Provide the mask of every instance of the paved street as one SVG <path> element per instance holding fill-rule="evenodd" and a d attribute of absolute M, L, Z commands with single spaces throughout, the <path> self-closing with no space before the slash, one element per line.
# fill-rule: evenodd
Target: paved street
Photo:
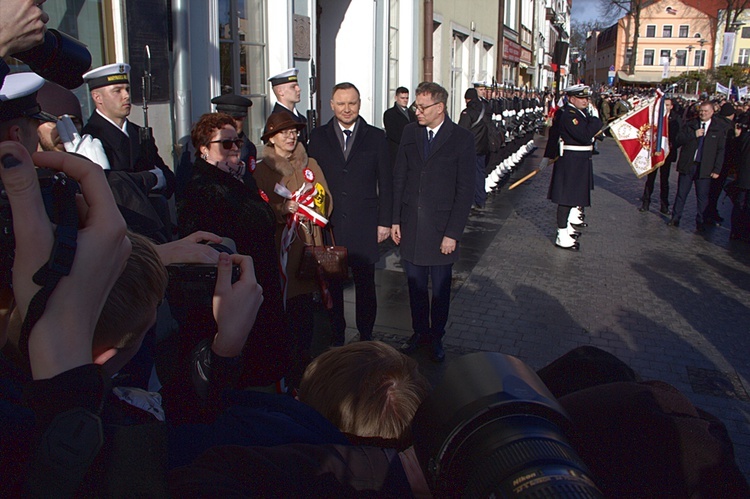
<path fill-rule="evenodd" d="M 643 181 L 636 179 L 612 138 L 600 144 L 601 154 L 594 157 L 595 179 L 592 207 L 588 209 L 579 253 L 554 248 L 555 206 L 545 198 L 552 167 L 511 192 L 506 187 L 490 198 L 484 212 L 473 215 L 461 246 L 462 260 L 455 267 L 454 291 L 446 338 L 447 361 L 472 351 L 497 351 L 517 356 L 536 370 L 579 345 L 594 345 L 615 354 L 646 379 L 661 379 L 681 389 L 695 404 L 721 418 L 729 429 L 741 468 L 750 477 L 750 260 L 750 245 L 729 240 L 728 222 L 731 203 L 722 197 L 720 210 L 727 222 L 703 235 L 694 235 L 695 198 L 691 192 L 680 229 L 665 226 L 666 218 L 656 212 L 638 213 Z M 375 337 L 397 345 L 411 334 L 407 288 L 394 248 L 385 251 L 377 274 L 379 309 Z M 518 179 L 538 163 L 546 138 L 537 136 L 537 149 L 513 176 Z M 417 359 L 434 382 L 438 381 L 444 367 L 430 363 L 425 352 L 417 352 Z M 354 336 L 354 304 L 347 306 L 348 333 Z M 671 199 L 675 198 L 677 174 L 671 172 Z M 346 300 L 354 302 L 353 292 L 349 288 Z"/>

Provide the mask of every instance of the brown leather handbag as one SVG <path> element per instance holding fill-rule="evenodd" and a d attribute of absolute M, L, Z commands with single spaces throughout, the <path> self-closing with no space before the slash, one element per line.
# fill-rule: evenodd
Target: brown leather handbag
<path fill-rule="evenodd" d="M 314 279 L 321 273 L 324 278 L 330 280 L 343 280 L 348 278 L 348 252 L 346 247 L 336 245 L 332 230 L 326 227 L 331 236 L 332 246 L 324 245 L 309 245 L 304 247 L 301 262 L 296 276 L 301 279 Z"/>

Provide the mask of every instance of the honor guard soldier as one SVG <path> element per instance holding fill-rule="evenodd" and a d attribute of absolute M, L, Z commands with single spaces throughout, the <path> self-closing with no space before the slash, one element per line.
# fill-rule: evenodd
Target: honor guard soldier
<path fill-rule="evenodd" d="M 216 106 L 216 111 L 227 114 L 234 119 L 238 136 L 243 142 L 240 152 L 240 158 L 247 166 L 247 171 L 251 172 L 255 170 L 255 163 L 257 155 L 257 149 L 244 132 L 244 123 L 248 113 L 248 110 L 253 104 L 251 100 L 245 97 L 234 94 L 225 94 L 213 98 L 210 102 Z"/>
<path fill-rule="evenodd" d="M 160 157 L 154 141 L 150 140 L 146 143 L 141 143 L 141 128 L 128 120 L 131 108 L 129 76 L 130 66 L 124 63 L 116 63 L 97 68 L 84 74 L 83 79 L 88 84 L 95 110 L 81 132 L 101 140 L 112 171 L 124 171 L 142 176 L 140 180 L 152 193 L 161 194 L 168 199 L 175 190 L 175 176 Z"/>
<path fill-rule="evenodd" d="M 569 223 L 568 219 L 572 206 L 590 206 L 590 194 L 593 184 L 592 146 L 594 138 L 602 126 L 601 120 L 591 115 L 587 110 L 591 93 L 589 87 L 584 85 L 576 85 L 565 89 L 568 100 L 553 124 L 555 130 L 550 132 L 550 140 L 557 135 L 559 156 L 555 163 L 547 198 L 558 205 L 557 214 L 557 230 L 556 247 L 569 250 L 579 250 L 579 243 L 574 239 L 577 233 Z"/>
<path fill-rule="evenodd" d="M 272 86 L 272 89 L 277 101 L 271 113 L 284 112 L 289 113 L 295 122 L 307 125 L 307 119 L 296 110 L 296 104 L 300 102 L 301 98 L 301 90 L 298 83 L 298 69 L 294 68 L 290 68 L 268 79 Z M 308 142 L 308 134 L 307 127 L 300 129 L 299 141 L 306 147 Z"/>

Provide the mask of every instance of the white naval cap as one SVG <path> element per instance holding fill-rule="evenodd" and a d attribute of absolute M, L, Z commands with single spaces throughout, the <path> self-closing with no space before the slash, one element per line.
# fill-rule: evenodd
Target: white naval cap
<path fill-rule="evenodd" d="M 488 84 L 484 81 L 476 81 L 472 82 L 473 87 L 477 88 L 482 87 L 488 87 Z"/>
<path fill-rule="evenodd" d="M 290 68 L 276 75 L 269 78 L 268 81 L 274 86 L 286 83 L 298 81 L 298 74 L 299 70 L 296 68 Z"/>
<path fill-rule="evenodd" d="M 9 74 L 6 78 L 0 90 L 0 123 L 24 116 L 41 120 L 47 122 L 49 121 L 54 122 L 58 119 L 48 113 L 41 111 L 41 107 L 36 100 L 37 92 L 43 85 L 45 81 L 41 76 L 31 72 Z"/>
<path fill-rule="evenodd" d="M 568 87 L 563 90 L 568 96 L 577 97 L 591 97 L 590 87 L 586 85 L 582 84 L 577 84 L 572 86 Z"/>
<path fill-rule="evenodd" d="M 129 64 L 125 63 L 114 63 L 94 69 L 86 73 L 82 76 L 84 80 L 88 85 L 90 90 L 110 85 L 121 84 L 129 84 L 129 73 L 131 68 Z"/>

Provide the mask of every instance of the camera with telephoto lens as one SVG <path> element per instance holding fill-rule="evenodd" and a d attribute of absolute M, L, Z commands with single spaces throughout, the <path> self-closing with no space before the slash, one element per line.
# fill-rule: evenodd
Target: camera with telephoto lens
<path fill-rule="evenodd" d="M 442 382 L 423 402 L 414 416 L 412 429 L 415 451 L 427 482 L 434 496 L 438 497 L 601 498 L 602 494 L 597 488 L 588 469 L 567 440 L 565 434 L 570 428 L 570 422 L 564 410 L 537 375 L 519 359 L 499 353 L 483 352 L 466 355 L 452 362 L 447 368 Z"/>
<path fill-rule="evenodd" d="M 42 168 L 36 168 L 41 192 L 47 214 L 51 222 L 57 224 L 62 220 L 66 209 L 75 209 L 75 194 L 80 191 L 77 182 L 68 177 L 64 173 Z M 7 288 L 12 285 L 12 269 L 15 252 L 15 241 L 11 208 L 4 186 L 0 180 L 0 286 Z"/>
<path fill-rule="evenodd" d="M 185 305 L 191 307 L 206 307 L 211 310 L 217 275 L 217 266 L 208 264 L 172 264 L 166 266 L 169 276 L 167 294 L 170 305 L 176 306 Z M 236 246 L 233 240 L 228 238 L 222 238 L 222 243 L 208 243 L 206 244 L 221 253 L 236 254 Z M 239 265 L 232 265 L 232 284 L 240 278 L 240 269 Z"/>
<path fill-rule="evenodd" d="M 86 46 L 78 40 L 66 34 L 53 29 L 48 29 L 45 33 L 44 42 L 26 51 L 14 54 L 11 56 L 29 65 L 30 69 L 39 75 L 68 89 L 75 89 L 83 84 L 82 76 L 91 67 L 92 57 Z"/>

